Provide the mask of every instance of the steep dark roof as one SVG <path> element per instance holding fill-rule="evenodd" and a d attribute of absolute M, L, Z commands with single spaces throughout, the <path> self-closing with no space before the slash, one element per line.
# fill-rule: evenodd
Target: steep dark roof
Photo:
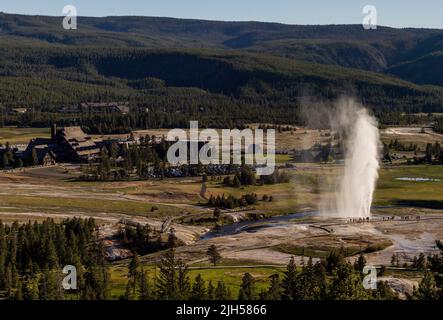
<path fill-rule="evenodd" d="M 80 127 L 64 127 L 59 130 L 60 135 L 66 142 L 70 147 L 72 151 L 76 153 L 79 158 L 88 158 L 96 156 L 100 153 L 100 149 L 94 141 L 90 136 L 86 135 Z"/>
<path fill-rule="evenodd" d="M 31 140 L 26 149 L 23 153 L 23 157 L 28 158 L 31 154 L 33 149 L 36 149 L 37 153 L 41 152 L 43 152 L 38 150 L 51 149 L 55 148 L 55 146 L 51 143 L 51 139 L 47 138 L 36 138 Z"/>

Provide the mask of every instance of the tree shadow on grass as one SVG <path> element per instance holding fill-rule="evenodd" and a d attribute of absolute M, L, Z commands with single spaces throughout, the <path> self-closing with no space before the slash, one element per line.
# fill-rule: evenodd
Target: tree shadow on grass
<path fill-rule="evenodd" d="M 443 200 L 397 200 L 393 203 L 396 205 L 402 206 L 417 207 L 433 209 L 443 209 Z"/>

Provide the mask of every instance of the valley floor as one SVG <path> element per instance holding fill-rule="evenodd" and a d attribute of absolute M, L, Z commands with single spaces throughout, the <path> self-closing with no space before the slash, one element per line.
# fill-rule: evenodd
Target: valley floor
<path fill-rule="evenodd" d="M 412 270 L 401 268 L 402 263 L 409 263 L 422 252 L 426 255 L 437 253 L 435 241 L 443 238 L 443 166 L 394 164 L 382 166 L 374 198 L 373 217 L 370 222 L 359 223 L 346 220 L 321 219 L 313 216 L 295 218 L 283 223 L 268 223 L 264 220 L 252 221 L 244 231 L 204 240 L 200 237 L 214 227 L 213 209 L 206 206 L 207 200 L 201 197 L 202 177 L 141 181 L 99 182 L 84 182 L 77 180 L 81 169 L 75 165 L 58 165 L 50 167 L 17 170 L 13 172 L 0 172 L 0 220 L 5 222 L 52 219 L 60 221 L 69 217 L 94 217 L 101 226 L 100 231 L 110 258 L 127 258 L 131 253 L 127 250 L 122 250 L 112 238 L 117 232 L 121 222 L 148 224 L 159 232 L 167 219 L 184 245 L 177 249 L 177 254 L 189 264 L 192 276 L 199 274 L 215 281 L 223 279 L 230 287 L 237 288 L 246 269 L 256 277 L 259 285 L 267 285 L 269 275 L 283 271 L 291 256 L 295 256 L 299 266 L 310 256 L 315 260 L 322 258 L 332 249 L 343 247 L 352 261 L 361 251 L 365 254 L 368 264 L 390 266 L 392 254 L 398 255 L 401 267 L 389 269 L 385 277 L 400 292 L 410 292 L 422 276 Z M 308 164 L 294 163 L 289 155 L 280 164 L 291 163 L 294 167 L 286 169 L 291 176 L 290 182 L 281 184 L 236 188 L 226 187 L 218 180 L 208 180 L 205 196 L 232 195 L 236 197 L 255 192 L 261 200 L 263 195 L 273 195 L 273 202 L 259 200 L 256 205 L 235 210 L 222 210 L 223 223 L 231 223 L 255 217 L 263 218 L 307 211 L 316 211 L 321 203 L 333 195 L 337 176 L 342 168 L 335 164 Z M 116 298 L 123 293 L 126 284 L 127 260 L 111 262 L 113 287 L 113 294 Z M 218 268 L 211 268 L 206 255 L 207 248 L 214 243 L 218 247 L 223 258 Z M 150 272 L 155 272 L 160 253 L 154 253 L 141 257 L 142 262 Z M 420 133 L 390 128 L 381 134 L 389 140 L 391 134 L 416 139 Z"/>

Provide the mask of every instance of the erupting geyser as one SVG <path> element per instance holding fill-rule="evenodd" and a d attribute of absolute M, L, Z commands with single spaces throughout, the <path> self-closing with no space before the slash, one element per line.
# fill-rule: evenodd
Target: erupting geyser
<path fill-rule="evenodd" d="M 349 218 L 363 218 L 370 217 L 373 194 L 378 177 L 380 142 L 376 119 L 369 115 L 366 109 L 356 104 L 351 100 L 340 102 L 338 119 L 337 124 L 341 130 L 345 132 L 346 139 L 345 144 L 345 157 L 344 170 L 336 194 L 336 204 L 335 213 L 338 217 Z"/>

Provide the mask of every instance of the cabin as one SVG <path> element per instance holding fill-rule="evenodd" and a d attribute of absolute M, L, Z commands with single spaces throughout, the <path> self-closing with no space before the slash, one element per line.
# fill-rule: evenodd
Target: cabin
<path fill-rule="evenodd" d="M 28 108 L 22 107 L 17 107 L 19 108 L 14 108 L 10 109 L 10 112 L 8 113 L 12 114 L 19 115 L 27 113 L 29 111 Z"/>
<path fill-rule="evenodd" d="M 321 152 L 317 150 L 297 150 L 294 155 L 294 159 L 296 162 L 305 163 L 316 163 L 321 162 Z"/>
<path fill-rule="evenodd" d="M 334 146 L 335 147 L 323 145 L 317 145 L 310 149 L 300 150 L 295 150 L 293 155 L 295 162 L 306 163 L 318 163 L 330 161 L 330 159 L 335 162 L 341 162 L 344 158 L 344 154 L 342 149 L 338 147 Z"/>

